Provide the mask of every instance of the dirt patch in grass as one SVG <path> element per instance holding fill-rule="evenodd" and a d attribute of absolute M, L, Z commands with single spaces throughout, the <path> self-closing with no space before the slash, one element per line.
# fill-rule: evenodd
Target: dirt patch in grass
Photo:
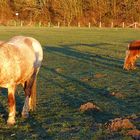
<path fill-rule="evenodd" d="M 124 136 L 129 136 L 135 139 L 136 140 L 140 140 L 140 130 L 136 127 L 135 123 L 136 123 L 138 119 L 139 121 L 139 117 L 134 114 L 129 116 L 128 116 L 125 118 L 114 118 L 116 119 L 109 121 L 111 122 L 106 123 L 105 126 L 109 132 L 122 132 Z M 124 131 L 121 131 L 122 130 Z"/>
<path fill-rule="evenodd" d="M 137 140 L 139 140 L 140 138 L 140 130 L 135 129 L 133 130 L 129 130 L 126 135 L 130 136 Z"/>
<path fill-rule="evenodd" d="M 117 118 L 115 119 L 110 121 L 107 125 L 107 129 L 111 131 L 117 131 L 123 129 L 135 129 L 135 128 L 134 124 L 128 119 L 126 118 L 122 119 L 124 118 Z"/>
<path fill-rule="evenodd" d="M 89 81 L 93 78 L 90 77 L 83 77 L 79 79 L 83 82 L 85 82 Z"/>
<path fill-rule="evenodd" d="M 94 75 L 94 78 L 103 78 L 107 76 L 107 74 L 104 74 L 98 73 Z"/>
<path fill-rule="evenodd" d="M 89 77 L 83 77 L 79 79 L 84 82 L 90 81 L 95 78 L 98 79 L 103 78 L 107 76 L 107 74 L 96 73 L 96 74 Z"/>
<path fill-rule="evenodd" d="M 126 96 L 121 93 L 117 92 L 113 92 L 109 94 L 111 95 L 109 96 L 113 96 L 117 98 L 124 99 L 125 97 Z"/>
<path fill-rule="evenodd" d="M 59 73 L 65 72 L 64 71 L 64 69 L 60 67 L 59 67 L 54 70 Z"/>
<path fill-rule="evenodd" d="M 81 105 L 79 110 L 83 112 L 91 110 L 100 111 L 102 110 L 94 103 L 88 102 L 86 103 L 82 105 Z"/>

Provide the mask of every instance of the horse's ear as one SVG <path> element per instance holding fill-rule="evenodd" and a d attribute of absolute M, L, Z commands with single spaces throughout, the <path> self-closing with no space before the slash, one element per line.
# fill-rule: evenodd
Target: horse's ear
<path fill-rule="evenodd" d="M 30 39 L 26 38 L 25 38 L 24 42 L 26 43 L 24 44 L 28 44 L 26 45 L 32 47 L 32 41 Z"/>

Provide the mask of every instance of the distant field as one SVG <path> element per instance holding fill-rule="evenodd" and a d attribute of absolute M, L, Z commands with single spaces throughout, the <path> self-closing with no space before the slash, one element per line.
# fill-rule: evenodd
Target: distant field
<path fill-rule="evenodd" d="M 137 70 L 129 72 L 123 70 L 123 63 L 125 55 L 125 51 L 128 43 L 133 40 L 140 39 L 140 30 L 130 29 L 117 29 L 77 28 L 30 28 L 0 27 L 0 40 L 6 40 L 15 35 L 24 35 L 31 36 L 39 40 L 43 46 L 44 54 L 44 59 L 38 78 L 38 103 L 36 112 L 31 113 L 30 118 L 26 120 L 22 119 L 20 114 L 24 100 L 24 96 L 22 88 L 19 87 L 16 94 L 17 108 L 17 124 L 11 128 L 6 125 L 7 111 L 8 111 L 7 104 L 7 95 L 5 90 L 1 90 L 0 103 L 0 139 L 13 139 L 39 140 L 43 139 L 52 140 L 56 139 L 59 140 L 87 140 L 110 139 L 114 140 L 125 139 L 127 140 L 132 138 L 123 135 L 123 130 L 113 133 L 108 133 L 103 126 L 107 122 L 111 119 L 128 116 L 134 114 L 140 117 L 140 65 Z M 79 112 L 80 105 L 87 102 L 94 102 L 100 107 L 102 111 L 96 112 L 97 111 Z M 123 98 L 118 98 L 109 95 L 114 92 L 122 94 Z M 136 125 L 140 130 L 140 121 Z"/>

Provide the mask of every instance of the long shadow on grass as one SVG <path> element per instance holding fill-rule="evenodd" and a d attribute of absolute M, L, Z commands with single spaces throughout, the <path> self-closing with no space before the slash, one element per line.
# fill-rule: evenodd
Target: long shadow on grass
<path fill-rule="evenodd" d="M 126 102 L 123 100 L 118 99 L 114 97 L 109 96 L 109 92 L 104 88 L 98 89 L 100 88 L 95 88 L 84 82 L 74 78 L 70 76 L 67 76 L 63 74 L 56 71 L 55 70 L 55 69 L 42 66 L 46 69 L 46 71 L 52 72 L 55 75 L 57 75 L 62 78 L 65 79 L 65 83 L 70 83 L 74 85 L 75 86 L 75 90 L 74 91 L 72 90 L 64 84 L 62 84 L 58 82 L 55 80 L 52 81 L 52 84 L 57 87 L 59 86 L 60 88 L 64 89 L 64 92 L 62 93 L 58 93 L 57 96 L 59 95 L 63 103 L 67 104 L 71 107 L 78 110 L 81 104 L 91 101 L 96 103 L 104 108 L 103 111 L 99 112 L 95 112 L 91 111 L 92 112 L 88 112 L 85 114 L 92 116 L 96 121 L 97 122 L 102 122 L 102 123 L 114 118 L 122 115 L 123 116 L 130 113 L 131 114 L 130 110 L 127 110 L 126 107 Z M 119 111 L 119 114 L 117 115 L 113 112 L 116 112 Z M 106 109 L 105 107 L 106 105 Z"/>
<path fill-rule="evenodd" d="M 114 51 L 115 48 L 114 47 L 115 44 L 109 43 L 98 43 L 94 44 L 96 43 L 91 44 L 87 43 L 78 43 L 76 44 L 70 44 L 60 45 L 63 47 L 68 47 L 66 48 L 75 47 L 76 48 L 78 46 L 84 47 L 88 47 L 95 48 L 103 50 Z M 119 50 L 117 50 L 121 53 L 125 51 Z"/>
<path fill-rule="evenodd" d="M 119 60 L 114 58 L 110 56 L 103 56 L 93 53 L 85 53 L 78 51 L 77 51 L 74 49 L 70 48 L 70 45 L 68 46 L 63 45 L 59 47 L 53 47 L 49 46 L 45 47 L 45 51 L 52 53 L 57 53 L 55 54 L 61 55 L 84 62 L 85 63 L 91 63 L 95 66 L 99 66 L 103 68 L 104 69 L 110 69 L 117 71 L 121 71 L 123 73 L 127 73 L 123 71 L 123 61 L 125 60 Z"/>
<path fill-rule="evenodd" d="M 29 118 L 23 123 L 26 124 L 26 123 L 30 125 L 32 129 L 31 132 L 30 136 L 31 134 L 31 138 L 33 133 L 34 134 L 38 136 L 36 138 L 40 139 L 39 140 L 47 138 L 47 139 L 51 140 L 51 137 L 48 135 L 47 130 L 42 127 L 42 123 L 39 123 L 32 115 L 34 114 L 31 114 Z"/>
<path fill-rule="evenodd" d="M 94 47 L 98 48 L 102 46 L 111 45 L 113 44 L 109 43 L 97 43 L 99 44 L 95 43 L 97 44 L 93 43 L 92 44 L 86 43 L 76 43 L 72 44 L 62 45 L 60 45 L 64 47 L 68 46 L 72 47 L 81 46 L 86 46 L 94 48 L 92 47 L 96 48 Z"/>

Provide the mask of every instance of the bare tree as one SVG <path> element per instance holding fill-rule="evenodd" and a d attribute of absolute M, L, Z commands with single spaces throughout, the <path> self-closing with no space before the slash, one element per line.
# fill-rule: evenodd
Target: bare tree
<path fill-rule="evenodd" d="M 0 3 L 0 21 L 2 22 L 8 20 L 12 18 L 16 18 L 15 13 L 15 12 L 19 12 L 19 19 L 26 21 L 33 22 L 38 22 L 40 21 L 45 23 L 46 22 L 51 22 L 55 24 L 57 23 L 55 22 L 60 22 L 64 24 L 64 25 L 69 24 L 77 24 L 77 22 L 80 22 L 84 24 L 87 24 L 87 22 L 91 22 L 95 24 L 96 24 L 101 21 L 105 22 L 103 23 L 108 23 L 112 21 L 120 22 L 125 21 L 129 22 L 140 21 L 140 0 L 19 0 L 1 0 Z"/>

